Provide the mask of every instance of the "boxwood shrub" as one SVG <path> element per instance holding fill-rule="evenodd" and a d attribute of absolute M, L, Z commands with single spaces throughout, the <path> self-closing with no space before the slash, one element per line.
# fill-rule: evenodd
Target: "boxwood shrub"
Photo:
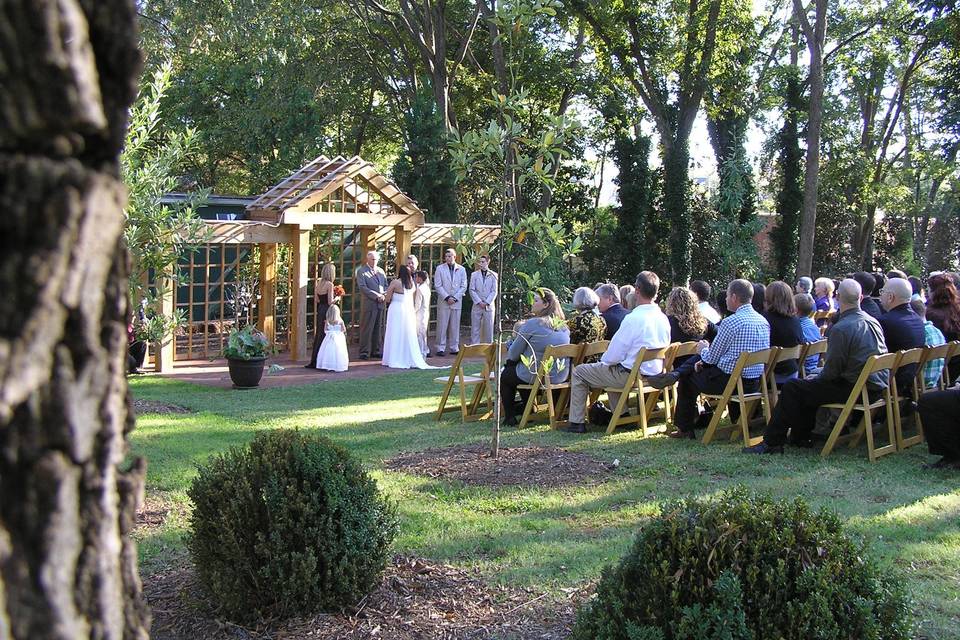
<path fill-rule="evenodd" d="M 637 536 L 631 549 L 616 565 L 604 571 L 594 600 L 580 611 L 572 638 L 583 640 L 841 640 L 897 640 L 912 637 L 908 600 L 895 581 L 883 573 L 867 554 L 863 544 L 846 534 L 838 517 L 825 510 L 815 512 L 801 499 L 780 502 L 735 488 L 712 499 L 693 499 L 668 504 Z"/>
<path fill-rule="evenodd" d="M 188 545 L 200 582 L 228 618 L 241 622 L 337 610 L 356 602 L 372 589 L 385 567 L 389 547 L 397 531 L 395 507 L 382 499 L 374 482 L 347 450 L 322 437 L 310 436 L 296 430 L 261 431 L 250 444 L 213 457 L 201 467 L 188 492 L 194 504 Z"/>

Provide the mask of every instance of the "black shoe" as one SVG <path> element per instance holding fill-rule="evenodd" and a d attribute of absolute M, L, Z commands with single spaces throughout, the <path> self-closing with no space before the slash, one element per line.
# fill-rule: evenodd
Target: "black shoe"
<path fill-rule="evenodd" d="M 759 454 L 777 454 L 784 455 L 784 446 L 769 446 L 766 442 L 762 442 L 754 446 L 742 448 L 742 453 Z"/>
<path fill-rule="evenodd" d="M 306 369 L 316 369 L 316 366 L 314 365 L 308 364 L 303 366 Z"/>
<path fill-rule="evenodd" d="M 442 351 L 437 351 L 435 355 L 437 356 L 435 357 L 443 357 L 445 356 L 445 352 L 441 350 Z"/>
<path fill-rule="evenodd" d="M 135 369 L 128 370 L 128 375 L 144 375 L 146 372 L 138 368 L 133 368 Z"/>
<path fill-rule="evenodd" d="M 518 420 L 516 416 L 511 416 L 509 417 L 505 417 L 501 423 L 505 426 L 514 426 L 514 427 L 518 425 Z"/>
<path fill-rule="evenodd" d="M 580 423 L 571 422 L 560 430 L 570 433 L 577 433 L 581 434 L 587 432 L 586 424 Z"/>
<path fill-rule="evenodd" d="M 684 431 L 678 429 L 668 433 L 668 437 L 676 439 L 696 439 L 696 435 L 694 430 Z"/>
<path fill-rule="evenodd" d="M 372 357 L 374 359 L 381 359 L 382 357 L 382 353 L 375 353 L 377 354 L 373 354 Z"/>
<path fill-rule="evenodd" d="M 805 438 L 792 438 L 792 436 L 789 440 L 789 444 L 796 447 L 801 448 L 814 448 L 814 443 L 813 439 L 809 437 Z"/>
<path fill-rule="evenodd" d="M 369 359 L 369 357 L 370 356 L 361 354 L 360 356 L 359 354 L 359 360 L 361 360 L 365 361 Z"/>
<path fill-rule="evenodd" d="M 933 463 L 928 463 L 923 465 L 923 469 L 960 469 L 960 460 L 953 459 L 949 459 L 944 457 Z"/>
<path fill-rule="evenodd" d="M 645 384 L 655 389 L 661 390 L 671 386 L 679 381 L 679 374 L 676 372 L 671 372 L 667 373 L 663 373 L 643 378 Z"/>
<path fill-rule="evenodd" d="M 459 354 L 459 351 L 457 350 L 452 350 L 448 353 L 451 355 L 455 355 Z"/>

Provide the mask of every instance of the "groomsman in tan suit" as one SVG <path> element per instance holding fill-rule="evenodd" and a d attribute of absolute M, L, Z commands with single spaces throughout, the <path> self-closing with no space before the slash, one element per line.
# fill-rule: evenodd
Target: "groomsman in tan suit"
<path fill-rule="evenodd" d="M 496 273 L 489 270 L 489 258 L 486 254 L 477 259 L 477 269 L 471 274 L 469 292 L 473 302 L 471 317 L 471 344 L 492 343 L 494 326 L 495 302 L 497 295 L 497 285 L 498 277 Z"/>
<path fill-rule="evenodd" d="M 436 267 L 434 277 L 434 287 L 437 293 L 437 303 L 436 356 L 443 356 L 449 347 L 450 354 L 457 354 L 459 350 L 459 336 L 462 307 L 462 300 L 467 288 L 467 278 L 465 269 L 460 265 L 456 263 L 456 252 L 452 248 L 445 251 L 444 262 Z"/>

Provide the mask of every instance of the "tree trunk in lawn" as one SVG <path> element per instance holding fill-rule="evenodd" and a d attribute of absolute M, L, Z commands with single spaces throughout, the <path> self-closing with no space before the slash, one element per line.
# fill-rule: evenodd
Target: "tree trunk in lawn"
<path fill-rule="evenodd" d="M 689 151 L 686 137 L 663 149 L 664 165 L 664 211 L 671 226 L 670 235 L 670 280 L 673 286 L 684 286 L 688 283 L 691 273 L 692 222 L 689 213 L 690 186 L 689 181 Z"/>
<path fill-rule="evenodd" d="M 0 638 L 146 638 L 150 618 L 141 594 L 134 543 L 129 539 L 145 467 L 139 460 L 122 471 L 127 435 L 133 426 L 125 380 L 127 265 L 121 242 L 125 190 L 118 179 L 118 155 L 123 143 L 128 108 L 135 95 L 135 75 L 139 66 L 134 5 L 128 0 L 7 0 L 0 15 L 3 43 L 0 49 L 0 84 L 4 89 L 0 113 L 0 232 L 5 250 L 0 254 L 0 460 Z"/>

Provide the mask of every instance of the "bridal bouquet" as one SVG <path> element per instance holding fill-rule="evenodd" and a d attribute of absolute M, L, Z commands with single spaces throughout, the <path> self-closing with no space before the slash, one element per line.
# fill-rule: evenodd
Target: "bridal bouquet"
<path fill-rule="evenodd" d="M 335 298 L 336 297 L 343 297 L 345 294 L 345 289 L 340 285 L 335 285 L 333 290 Z"/>

